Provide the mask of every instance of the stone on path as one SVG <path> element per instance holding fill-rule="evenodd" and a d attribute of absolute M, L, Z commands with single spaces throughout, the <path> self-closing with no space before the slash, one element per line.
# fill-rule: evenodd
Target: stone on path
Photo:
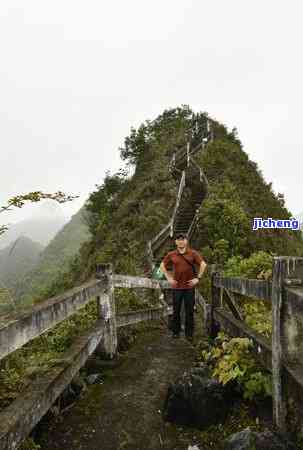
<path fill-rule="evenodd" d="M 186 372 L 175 382 L 169 385 L 163 409 L 163 419 L 174 423 L 178 425 L 192 426 L 200 429 L 204 429 L 212 424 L 223 423 L 227 415 L 231 405 L 231 397 L 228 390 L 216 380 L 210 377 L 210 373 L 207 365 L 200 367 L 195 367 Z"/>
<path fill-rule="evenodd" d="M 281 435 L 268 430 L 261 432 L 255 432 L 247 428 L 243 430 L 234 434 L 225 441 L 224 450 L 296 450 L 294 444 L 289 441 L 286 436 Z"/>

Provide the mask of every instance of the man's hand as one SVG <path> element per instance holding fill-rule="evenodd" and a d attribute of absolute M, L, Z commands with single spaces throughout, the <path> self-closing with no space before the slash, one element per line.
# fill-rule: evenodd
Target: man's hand
<path fill-rule="evenodd" d="M 170 285 L 172 288 L 176 288 L 178 283 L 177 282 L 177 281 L 172 278 L 169 278 L 168 281 Z"/>
<path fill-rule="evenodd" d="M 199 279 L 198 278 L 194 278 L 186 282 L 188 283 L 190 287 L 193 287 L 199 283 Z"/>

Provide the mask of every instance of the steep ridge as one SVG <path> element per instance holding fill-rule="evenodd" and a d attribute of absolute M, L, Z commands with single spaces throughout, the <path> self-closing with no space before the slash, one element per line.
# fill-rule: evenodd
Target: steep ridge
<path fill-rule="evenodd" d="M 152 240 L 148 241 L 147 248 L 148 259 L 150 264 L 150 271 L 146 272 L 147 275 L 154 270 L 157 265 L 161 262 L 163 255 L 162 250 L 168 239 L 173 237 L 174 234 L 180 232 L 185 233 L 190 240 L 195 230 L 200 211 L 201 204 L 207 195 L 208 189 L 208 182 L 203 170 L 197 163 L 193 157 L 196 153 L 205 151 L 207 145 L 213 138 L 210 120 L 206 116 L 204 122 L 196 135 L 192 137 L 191 141 L 187 140 L 187 144 L 179 150 L 175 151 L 169 163 L 168 170 L 170 174 L 175 180 L 178 186 L 175 208 L 169 222 Z"/>

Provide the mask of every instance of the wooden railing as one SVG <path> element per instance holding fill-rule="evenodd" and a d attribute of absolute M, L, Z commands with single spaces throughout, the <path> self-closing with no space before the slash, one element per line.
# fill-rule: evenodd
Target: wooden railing
<path fill-rule="evenodd" d="M 211 284 L 211 309 L 209 321 L 210 335 L 215 336 L 219 329 L 225 330 L 232 336 L 245 336 L 251 338 L 254 344 L 255 352 L 262 364 L 272 372 L 273 392 L 273 416 L 275 424 L 280 430 L 285 430 L 287 426 L 289 405 L 291 402 L 295 403 L 303 396 L 303 261 L 303 257 L 285 257 L 274 257 L 273 268 L 273 277 L 271 282 L 267 281 L 224 277 L 217 272 L 213 272 Z M 271 341 L 245 324 L 235 298 L 234 293 L 257 299 L 261 299 L 271 303 L 272 319 L 272 334 Z M 228 312 L 223 306 L 223 298 L 229 310 Z"/>
<path fill-rule="evenodd" d="M 48 370 L 47 374 L 39 375 L 29 388 L 0 413 L 0 450 L 15 450 L 21 442 L 30 432 L 48 410 L 71 381 L 93 352 L 100 352 L 110 358 L 114 358 L 117 353 L 117 328 L 126 326 L 143 321 L 160 319 L 170 314 L 172 308 L 162 301 L 160 307 L 144 309 L 132 312 L 116 313 L 114 290 L 118 287 L 129 288 L 146 288 L 159 290 L 159 295 L 162 290 L 171 289 L 168 281 L 158 281 L 154 279 L 116 274 L 112 273 L 112 264 L 104 264 L 97 267 L 96 278 L 63 294 L 47 300 L 37 305 L 28 312 L 15 317 L 0 328 L 0 360 L 77 312 L 90 301 L 97 301 L 98 309 L 98 318 L 93 328 L 77 339 L 61 358 L 57 360 L 56 365 Z"/>
<path fill-rule="evenodd" d="M 111 264 L 98 265 L 95 279 L 35 306 L 32 310 L 15 317 L 0 328 L 0 355 L 1 359 L 47 331 L 77 312 L 90 301 L 95 300 L 98 306 L 98 317 L 94 327 L 77 339 L 68 350 L 47 373 L 38 377 L 32 383 L 29 388 L 0 413 L 0 448 L 5 450 L 17 448 L 21 441 L 26 437 L 71 381 L 93 352 L 100 352 L 110 358 L 115 358 L 117 351 L 117 328 L 144 321 L 160 319 L 172 313 L 172 308 L 161 298 L 159 307 L 117 314 L 114 293 L 115 288 L 145 288 L 158 290 L 159 294 L 171 290 L 168 282 L 142 277 L 113 274 Z M 286 429 L 289 398 L 294 403 L 303 397 L 303 343 L 303 257 L 275 257 L 273 265 L 273 280 L 269 281 L 224 277 L 218 272 L 212 273 L 211 288 L 211 302 L 207 303 L 196 289 L 196 302 L 203 310 L 205 330 L 213 337 L 220 327 L 233 336 L 246 336 L 252 339 L 256 354 L 264 366 L 272 371 L 273 389 L 273 414 L 275 423 L 280 430 Z M 234 293 L 270 302 L 272 309 L 272 336 L 271 341 L 248 326 L 244 321 Z M 223 306 L 223 299 L 228 307 L 228 312 Z"/>

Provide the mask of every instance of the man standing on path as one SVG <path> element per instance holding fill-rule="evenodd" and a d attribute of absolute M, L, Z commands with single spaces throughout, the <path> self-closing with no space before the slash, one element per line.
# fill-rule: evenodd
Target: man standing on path
<path fill-rule="evenodd" d="M 181 326 L 180 315 L 182 300 L 184 298 L 185 318 L 185 335 L 188 340 L 193 342 L 194 320 L 193 314 L 194 308 L 195 292 L 195 288 L 203 274 L 207 265 L 204 260 L 197 251 L 193 249 L 189 246 L 186 234 L 180 233 L 175 235 L 175 241 L 177 249 L 166 254 L 161 263 L 160 268 L 165 275 L 172 288 L 173 294 L 173 337 L 178 338 L 180 334 Z M 168 264 L 171 262 L 173 266 L 173 276 L 171 276 L 167 270 Z M 195 264 L 199 266 L 199 271 L 197 272 Z"/>

